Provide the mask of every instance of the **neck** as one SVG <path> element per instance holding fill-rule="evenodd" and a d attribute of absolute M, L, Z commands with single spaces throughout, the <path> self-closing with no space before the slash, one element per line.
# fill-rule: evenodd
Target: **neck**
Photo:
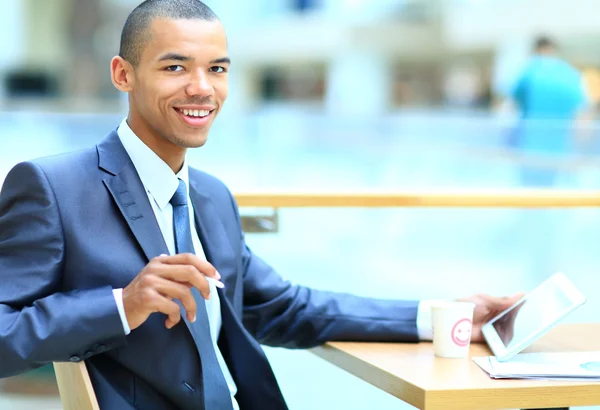
<path fill-rule="evenodd" d="M 555 54 L 553 50 L 546 49 L 543 49 L 539 50 L 535 53 L 539 56 L 543 56 L 546 57 L 554 56 Z"/>
<path fill-rule="evenodd" d="M 187 148 L 179 146 L 173 143 L 145 125 L 134 115 L 130 113 L 127 119 L 127 123 L 136 136 L 170 167 L 176 175 L 181 169 L 185 160 Z"/>

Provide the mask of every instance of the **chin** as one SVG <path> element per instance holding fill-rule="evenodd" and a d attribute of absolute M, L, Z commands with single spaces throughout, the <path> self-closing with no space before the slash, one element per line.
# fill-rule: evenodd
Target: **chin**
<path fill-rule="evenodd" d="M 170 142 L 180 147 L 187 148 L 198 148 L 203 146 L 207 141 L 208 137 L 205 132 L 201 134 L 193 135 L 188 135 L 180 136 L 176 134 L 168 138 Z"/>
<path fill-rule="evenodd" d="M 203 139 L 202 141 L 195 141 L 191 143 L 186 147 L 188 148 L 199 148 L 203 146 L 204 146 L 207 141 L 207 139 Z"/>
<path fill-rule="evenodd" d="M 201 136 L 193 137 L 180 140 L 180 144 L 177 144 L 187 148 L 198 148 L 204 146 L 207 141 L 207 136 L 203 135 Z"/>

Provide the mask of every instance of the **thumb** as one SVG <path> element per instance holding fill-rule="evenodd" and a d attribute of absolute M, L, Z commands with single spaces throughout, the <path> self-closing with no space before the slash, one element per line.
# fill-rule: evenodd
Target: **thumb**
<path fill-rule="evenodd" d="M 523 292 L 518 292 L 512 296 L 500 297 L 491 297 L 488 299 L 489 307 L 496 310 L 504 310 L 508 308 L 514 304 L 526 294 Z"/>
<path fill-rule="evenodd" d="M 522 292 L 517 292 L 516 294 L 511 297 L 512 302 L 515 303 L 520 299 L 526 295 L 526 293 L 521 291 Z"/>

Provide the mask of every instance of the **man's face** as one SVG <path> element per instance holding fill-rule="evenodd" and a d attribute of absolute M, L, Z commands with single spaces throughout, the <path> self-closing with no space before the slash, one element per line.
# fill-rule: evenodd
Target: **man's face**
<path fill-rule="evenodd" d="M 220 21 L 188 20 L 161 20 L 154 20 L 148 30 L 152 38 L 144 47 L 138 66 L 134 69 L 132 88 L 130 92 L 130 124 L 136 133 L 142 133 L 157 139 L 162 139 L 178 146 L 187 148 L 200 147 L 206 142 L 211 125 L 224 103 L 228 93 L 228 78 L 229 60 L 227 56 L 227 43 L 224 29 Z"/>

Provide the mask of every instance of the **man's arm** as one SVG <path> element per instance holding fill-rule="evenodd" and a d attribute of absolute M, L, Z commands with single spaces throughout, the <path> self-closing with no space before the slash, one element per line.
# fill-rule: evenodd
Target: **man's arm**
<path fill-rule="evenodd" d="M 245 247 L 244 252 L 244 326 L 263 344 L 293 348 L 307 348 L 332 340 L 375 341 L 391 341 L 414 342 L 418 341 L 417 326 L 418 301 L 397 301 L 366 298 L 345 294 L 316 290 L 286 282 L 267 264 Z"/>
<path fill-rule="evenodd" d="M 239 246 L 243 261 L 244 289 L 243 323 L 259 342 L 268 345 L 295 348 L 305 348 L 315 346 L 331 340 L 390 341 L 418 342 L 417 321 L 418 301 L 403 301 L 381 300 L 339 293 L 316 290 L 292 284 L 282 279 L 268 264 L 252 253 L 245 243 L 244 237 L 240 230 Z M 232 197 L 232 203 L 239 225 L 239 217 L 236 205 Z"/>
<path fill-rule="evenodd" d="M 65 245 L 60 213 L 53 191 L 42 169 L 33 163 L 22 163 L 13 168 L 6 178 L 0 197 L 0 378 L 18 374 L 53 361 L 78 361 L 125 344 L 125 334 L 111 287 L 60 292 L 64 260 Z M 85 266 L 81 266 L 81 274 L 85 276 Z"/>

